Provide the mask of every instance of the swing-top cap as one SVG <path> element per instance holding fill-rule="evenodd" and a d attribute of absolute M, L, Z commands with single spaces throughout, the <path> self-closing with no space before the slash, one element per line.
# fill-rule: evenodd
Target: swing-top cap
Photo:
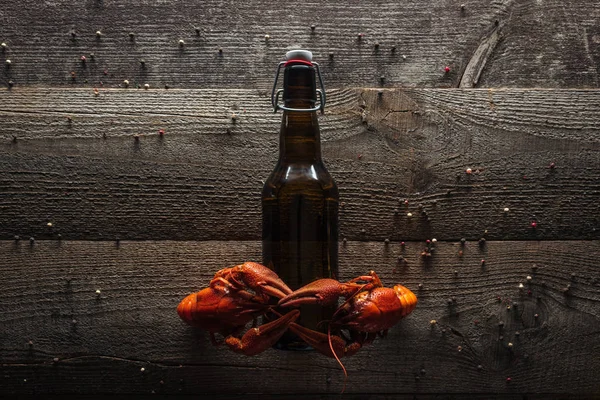
<path fill-rule="evenodd" d="M 271 97 L 272 104 L 275 112 L 280 108 L 286 111 L 303 112 L 310 112 L 319 110 L 323 113 L 326 100 L 324 87 L 318 63 L 312 61 L 313 53 L 307 50 L 297 49 L 286 52 L 286 61 L 280 61 L 276 74 Z M 315 93 L 319 95 L 319 105 L 311 108 L 292 108 L 279 105 L 278 102 L 279 97 L 283 92 L 286 101 L 285 89 L 277 89 L 277 84 L 281 68 L 284 67 L 286 72 L 286 79 L 289 78 L 289 74 L 293 69 L 295 74 L 298 70 L 294 67 L 303 65 L 310 67 L 312 71 L 312 81 L 314 77 L 315 70 L 319 79 L 320 89 L 314 89 L 315 82 L 313 80 L 310 85 Z M 317 101 L 316 97 L 311 97 L 311 101 Z"/>
<path fill-rule="evenodd" d="M 312 59 L 313 55 L 311 51 L 305 50 L 297 49 L 299 50 L 292 50 L 287 52 L 286 55 L 286 60 L 288 61 L 295 60 L 299 60 L 306 61 L 310 63 L 312 62 Z"/>

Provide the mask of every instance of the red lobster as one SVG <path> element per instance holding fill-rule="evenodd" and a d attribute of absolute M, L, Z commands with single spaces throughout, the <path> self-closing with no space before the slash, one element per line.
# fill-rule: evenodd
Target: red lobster
<path fill-rule="evenodd" d="M 321 353 L 327 356 L 336 358 L 347 375 L 339 357 L 353 355 L 364 345 L 370 343 L 378 336 L 384 336 L 390 328 L 396 324 L 404 317 L 413 311 L 417 303 L 417 297 L 408 289 L 401 285 L 397 285 L 392 288 L 385 288 L 375 272 L 371 271 L 368 276 L 361 276 L 345 283 L 341 283 L 332 279 L 321 279 L 313 282 L 280 299 L 278 306 L 283 307 L 297 307 L 304 304 L 328 305 L 337 303 L 339 297 L 345 297 L 346 301 L 336 310 L 329 324 L 328 334 L 313 331 L 291 321 L 289 329 Z M 342 330 L 349 331 L 349 337 L 343 337 Z"/>
<path fill-rule="evenodd" d="M 382 336 L 402 318 L 412 312 L 417 302 L 416 296 L 404 286 L 397 285 L 393 288 L 385 288 L 374 270 L 367 276 L 361 276 L 345 283 L 341 283 L 333 279 L 319 279 L 293 292 L 273 271 L 257 263 L 247 262 L 231 268 L 226 268 L 217 272 L 208 287 L 183 299 L 177 309 L 180 316 L 188 324 L 208 330 L 212 340 L 216 345 L 215 332 L 225 336 L 224 342 L 234 351 L 247 355 L 255 355 L 273 346 L 288 328 L 318 351 L 339 361 L 339 357 L 355 354 L 364 345 L 370 343 L 378 336 Z M 294 308 L 304 304 L 330 305 L 337 303 L 340 297 L 345 297 L 345 301 L 335 312 L 329 324 L 328 334 L 311 330 L 295 323 L 300 313 L 296 308 L 283 315 L 276 312 L 271 297 L 279 299 L 277 307 Z M 281 316 L 277 319 L 248 331 L 238 339 L 246 324 L 270 310 Z M 343 335 L 342 330 L 348 331 L 348 336 Z"/>
<path fill-rule="evenodd" d="M 250 356 L 255 355 L 273 346 L 288 328 L 289 324 L 295 321 L 299 316 L 300 312 L 295 309 L 277 319 L 261 326 L 250 329 L 241 338 L 237 337 L 243 331 L 246 324 L 264 313 L 271 307 L 268 303 L 271 297 L 282 298 L 292 293 L 291 289 L 272 271 L 261 264 L 249 262 L 235 266 L 218 271 L 207 287 L 184 298 L 177 307 L 178 314 L 186 323 L 209 331 L 214 344 L 219 344 L 215 338 L 215 333 L 219 333 L 225 337 L 224 343 L 234 351 Z"/>

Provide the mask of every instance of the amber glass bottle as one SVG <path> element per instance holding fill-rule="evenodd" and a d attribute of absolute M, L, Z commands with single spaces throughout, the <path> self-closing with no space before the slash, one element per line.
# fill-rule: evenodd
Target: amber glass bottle
<path fill-rule="evenodd" d="M 283 109 L 280 137 L 279 158 L 274 170 L 265 182 L 262 194 L 263 225 L 262 234 L 263 263 L 277 273 L 293 290 L 320 278 L 338 278 L 338 187 L 323 163 L 320 146 L 320 132 L 316 110 L 322 109 L 325 103 L 324 90 L 317 99 L 316 78 L 316 64 L 311 62 L 312 54 L 306 51 L 293 51 L 286 55 L 287 61 L 279 66 L 284 69 L 283 92 L 283 107 L 277 104 L 279 95 L 274 96 L 274 107 Z M 319 322 L 330 319 L 336 307 L 303 306 L 298 323 L 309 328 L 324 331 L 327 325 Z M 277 347 L 288 349 L 300 349 L 309 347 L 289 333 L 282 338 Z"/>

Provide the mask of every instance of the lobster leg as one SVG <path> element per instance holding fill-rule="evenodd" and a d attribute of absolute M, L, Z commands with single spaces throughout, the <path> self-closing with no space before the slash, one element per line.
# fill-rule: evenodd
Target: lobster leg
<path fill-rule="evenodd" d="M 364 290 L 371 290 L 372 288 L 379 287 L 383 287 L 383 285 L 380 279 L 376 273 L 374 272 L 376 271 L 371 270 L 368 276 L 360 276 L 352 279 L 345 284 L 349 284 L 354 283 L 361 281 L 369 283 L 364 287 L 363 291 Z"/>
<path fill-rule="evenodd" d="M 250 292 L 239 287 L 233 284 L 224 278 L 222 277 L 217 277 L 212 279 L 209 285 L 212 287 L 218 286 L 219 283 L 230 290 L 235 291 L 236 295 L 243 299 L 259 303 L 265 302 L 264 298 L 258 295 L 253 294 Z"/>
<path fill-rule="evenodd" d="M 340 358 L 344 356 L 350 356 L 355 354 L 362 346 L 362 344 L 358 342 L 353 342 L 347 345 L 345 340 L 339 336 L 335 335 L 330 335 L 312 330 L 292 322 L 289 327 L 289 329 L 320 353 L 331 358 Z"/>
<path fill-rule="evenodd" d="M 225 341 L 229 348 L 235 352 L 250 356 L 258 354 L 273 346 L 285 332 L 290 324 L 298 318 L 300 314 L 300 310 L 293 310 L 275 320 L 256 328 L 252 328 L 243 335 L 241 339 L 234 336 L 228 336 Z"/>

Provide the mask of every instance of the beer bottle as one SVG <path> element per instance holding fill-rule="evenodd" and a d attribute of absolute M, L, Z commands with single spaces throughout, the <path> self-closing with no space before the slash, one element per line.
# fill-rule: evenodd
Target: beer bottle
<path fill-rule="evenodd" d="M 272 95 L 274 110 L 282 109 L 283 113 L 279 139 L 279 159 L 273 171 L 264 184 L 262 195 L 263 224 L 262 229 L 262 245 L 263 263 L 277 273 L 290 288 L 294 290 L 317 279 L 324 278 L 338 278 L 338 188 L 325 166 L 321 157 L 320 134 L 317 111 L 324 112 L 325 94 L 318 64 L 312 61 L 312 53 L 303 49 L 286 53 L 286 61 L 279 64 Z M 300 307 L 301 315 L 297 322 L 306 327 L 324 332 L 327 327 L 326 323 L 318 324 L 331 318 L 336 306 L 322 307 L 310 305 Z M 275 347 L 287 349 L 304 349 L 310 347 L 288 332 Z M 277 80 L 283 67 L 283 89 L 277 90 Z M 316 74 L 319 78 L 320 90 L 316 87 Z M 279 105 L 279 98 L 282 93 L 283 105 Z"/>

